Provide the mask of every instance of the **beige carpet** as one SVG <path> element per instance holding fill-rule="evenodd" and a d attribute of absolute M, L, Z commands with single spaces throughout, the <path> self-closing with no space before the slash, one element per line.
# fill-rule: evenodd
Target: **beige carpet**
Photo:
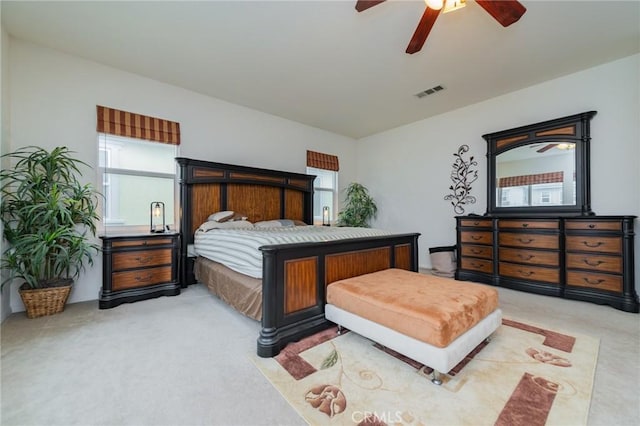
<path fill-rule="evenodd" d="M 252 360 L 273 385 L 308 423 L 315 425 L 337 424 L 468 425 L 581 425 L 587 422 L 600 340 L 587 336 L 574 334 L 570 336 L 541 326 L 505 319 L 488 344 L 482 344 L 444 378 L 443 386 L 435 386 L 429 379 L 430 369 L 395 354 L 352 332 L 337 336 L 334 328 L 288 346 L 277 358 L 263 359 L 252 355 Z"/>

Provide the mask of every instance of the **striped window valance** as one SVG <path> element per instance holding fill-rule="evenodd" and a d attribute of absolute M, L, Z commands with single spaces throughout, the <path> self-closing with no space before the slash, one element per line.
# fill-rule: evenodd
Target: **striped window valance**
<path fill-rule="evenodd" d="M 312 167 L 320 169 L 335 171 L 337 172 L 339 169 L 339 162 L 337 156 L 308 150 L 307 153 L 307 167 Z"/>
<path fill-rule="evenodd" d="M 114 135 L 147 140 L 174 145 L 180 145 L 180 123 L 162 119 L 143 115 L 119 110 L 102 106 L 97 106 L 97 131 L 101 133 L 105 133 Z"/>
<path fill-rule="evenodd" d="M 498 179 L 498 187 L 503 188 L 507 187 L 522 186 L 532 185 L 536 184 L 553 183 L 563 182 L 563 171 L 555 172 L 526 175 L 505 177 Z"/>

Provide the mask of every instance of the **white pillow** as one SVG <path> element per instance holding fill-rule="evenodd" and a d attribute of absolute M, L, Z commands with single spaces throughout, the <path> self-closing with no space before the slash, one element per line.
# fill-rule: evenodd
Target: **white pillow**
<path fill-rule="evenodd" d="M 212 221 L 208 221 L 203 223 L 195 232 L 207 232 L 213 229 L 232 229 L 253 228 L 254 226 L 251 222 L 244 220 L 239 220 L 235 221 L 222 222 Z"/>
<path fill-rule="evenodd" d="M 273 220 L 257 222 L 253 225 L 257 228 L 263 228 L 284 227 L 291 227 L 295 226 L 295 225 L 294 221 L 287 219 L 279 219 L 277 220 Z"/>
<path fill-rule="evenodd" d="M 230 219 L 234 216 L 234 212 L 232 211 L 220 211 L 212 214 L 207 218 L 207 222 L 208 221 L 224 222 Z"/>

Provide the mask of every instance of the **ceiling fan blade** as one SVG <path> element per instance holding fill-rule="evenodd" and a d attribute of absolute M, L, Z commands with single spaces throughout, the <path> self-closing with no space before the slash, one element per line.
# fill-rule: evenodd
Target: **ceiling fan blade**
<path fill-rule="evenodd" d="M 411 54 L 415 53 L 421 50 L 432 28 L 442 9 L 438 10 L 434 10 L 428 7 L 427 7 L 422 17 L 406 50 L 406 53 Z"/>
<path fill-rule="evenodd" d="M 541 148 L 536 151 L 536 152 L 541 153 L 543 153 L 550 149 L 551 149 L 557 145 L 558 144 L 552 143 L 554 144 L 548 144 Z"/>
<path fill-rule="evenodd" d="M 504 27 L 506 27 L 518 21 L 526 11 L 526 8 L 516 0 L 476 0 L 476 3 L 480 5 L 483 8 Z"/>
<path fill-rule="evenodd" d="M 361 12 L 379 4 L 385 1 L 386 0 L 358 0 L 356 3 L 355 9 L 359 12 Z"/>

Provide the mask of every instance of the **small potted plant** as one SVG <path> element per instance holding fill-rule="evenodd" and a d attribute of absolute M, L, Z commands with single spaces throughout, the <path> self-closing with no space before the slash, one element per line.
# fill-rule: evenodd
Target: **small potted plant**
<path fill-rule="evenodd" d="M 7 169 L 0 171 L 0 186 L 1 196 L 0 210 L 4 237 L 9 245 L 3 254 L 0 265 L 9 273 L 2 286 L 18 278 L 25 282 L 18 289 L 30 319 L 63 311 L 73 282 L 87 264 L 92 265 L 94 256 L 100 248 L 88 238 L 96 233 L 98 194 L 91 184 L 83 184 L 79 181 L 80 167 L 88 165 L 72 156 L 73 152 L 65 147 L 57 147 L 50 151 L 37 147 L 30 146 L 2 156 L 16 162 Z"/>
<path fill-rule="evenodd" d="M 353 182 L 346 189 L 346 200 L 344 209 L 338 215 L 338 226 L 361 227 L 370 227 L 369 221 L 377 215 L 377 207 L 375 201 L 368 193 L 368 189 L 361 184 Z"/>

